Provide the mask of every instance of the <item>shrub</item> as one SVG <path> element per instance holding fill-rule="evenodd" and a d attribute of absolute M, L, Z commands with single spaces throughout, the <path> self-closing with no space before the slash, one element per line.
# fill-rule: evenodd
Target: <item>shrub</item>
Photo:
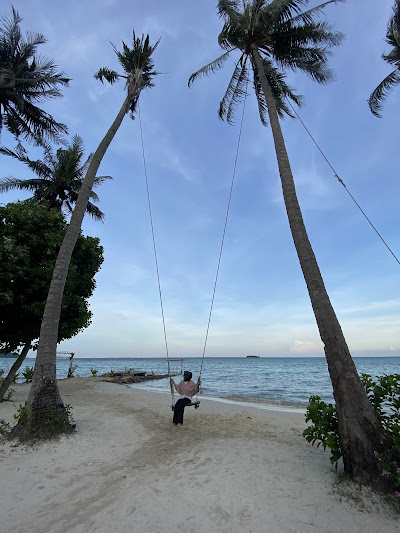
<path fill-rule="evenodd" d="M 33 367 L 25 367 L 25 369 L 26 370 L 22 371 L 22 375 L 25 379 L 26 384 L 27 383 L 32 381 L 33 375 L 34 370 Z"/>
<path fill-rule="evenodd" d="M 381 454 L 375 453 L 381 472 L 390 477 L 396 490 L 395 494 L 400 498 L 400 465 L 396 460 L 400 455 L 400 374 L 377 376 L 375 382 L 369 374 L 361 374 L 361 379 L 369 400 L 377 416 L 386 430 L 391 436 L 394 447 L 393 453 L 386 452 Z M 306 422 L 311 421 L 311 425 L 304 430 L 303 435 L 312 445 L 317 444 L 330 449 L 331 453 L 330 461 L 336 466 L 342 455 L 339 442 L 336 409 L 332 404 L 327 404 L 318 396 L 311 396 L 306 413 Z"/>

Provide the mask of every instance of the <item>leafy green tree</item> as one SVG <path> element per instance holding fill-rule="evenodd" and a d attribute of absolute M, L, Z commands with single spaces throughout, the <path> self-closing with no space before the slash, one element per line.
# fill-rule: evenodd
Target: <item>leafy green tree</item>
<path fill-rule="evenodd" d="M 66 148 L 60 148 L 54 153 L 50 146 L 44 146 L 44 160 L 31 160 L 21 146 L 14 151 L 7 148 L 0 148 L 0 153 L 14 158 L 23 163 L 39 177 L 24 180 L 11 177 L 0 179 L 0 193 L 14 189 L 34 191 L 33 198 L 39 202 L 47 201 L 50 207 L 61 211 L 64 207 L 68 213 L 72 213 L 73 205 L 76 201 L 85 175 L 93 155 L 89 155 L 88 159 L 83 164 L 84 152 L 84 146 L 81 137 L 74 136 L 70 145 Z M 103 220 L 104 214 L 92 202 L 88 201 L 86 210 L 95 220 Z M 112 179 L 108 176 L 97 176 L 94 181 L 94 187 L 100 185 L 107 179 Z M 97 203 L 98 197 L 95 192 L 91 190 L 90 198 Z"/>
<path fill-rule="evenodd" d="M 219 0 L 218 5 L 219 14 L 225 22 L 217 40 L 224 52 L 221 56 L 193 74 L 189 80 L 189 85 L 200 76 L 209 74 L 222 67 L 227 59 L 235 52 L 239 52 L 232 77 L 219 108 L 220 117 L 231 123 L 235 105 L 245 97 L 250 71 L 263 125 L 269 121 L 272 130 L 284 199 L 291 232 L 314 312 L 328 365 L 336 404 L 339 428 L 339 435 L 346 473 L 371 481 L 378 472 L 373 450 L 380 450 L 390 443 L 366 396 L 341 328 L 327 293 L 318 264 L 308 237 L 297 197 L 296 190 L 279 118 L 291 114 L 288 102 L 300 105 L 300 99 L 286 83 L 285 70 L 302 71 L 319 83 L 326 83 L 332 75 L 327 67 L 328 50 L 342 41 L 342 35 L 334 31 L 327 22 L 315 19 L 323 8 L 336 0 L 330 0 L 302 13 L 301 8 L 308 4 L 308 0 Z"/>
<path fill-rule="evenodd" d="M 56 351 L 58 335 L 59 322 L 65 283 L 71 258 L 79 232 L 98 168 L 108 148 L 120 126 L 126 114 L 130 112 L 133 117 L 140 94 L 142 90 L 153 86 L 152 78 L 156 75 L 152 60 L 152 55 L 157 46 L 158 42 L 153 46 L 149 43 L 149 35 L 138 38 L 133 31 L 133 43 L 131 49 L 123 42 L 123 49 L 122 53 L 113 47 L 119 62 L 125 74 L 120 74 L 107 68 L 100 69 L 95 77 L 102 81 L 106 80 L 113 84 L 120 78 L 125 80 L 126 95 L 119 111 L 114 121 L 96 150 L 90 163 L 83 182 L 62 244 L 55 265 L 41 325 L 40 336 L 32 385 L 28 399 L 29 423 L 31 427 L 38 431 L 43 426 L 45 413 L 49 408 L 62 416 L 66 411 L 56 382 Z"/>
<path fill-rule="evenodd" d="M 21 348 L 20 355 L 0 388 L 0 402 L 3 397 L 31 347 L 36 348 L 45 303 L 56 257 L 65 233 L 66 223 L 62 214 L 53 209 L 49 210 L 46 204 L 37 204 L 33 199 L 24 202 L 12 203 L 0 208 L 0 352 L 9 352 Z M 72 257 L 62 303 L 60 325 L 57 342 L 73 337 L 91 324 L 92 313 L 89 309 L 88 300 L 96 287 L 94 277 L 103 262 L 103 250 L 99 243 L 99 239 L 80 235 Z"/>
<path fill-rule="evenodd" d="M 12 19 L 1 17 L 0 36 L 0 135 L 3 125 L 14 136 L 18 139 L 21 137 L 39 144 L 45 139 L 58 142 L 60 134 L 68 132 L 66 126 L 55 121 L 53 117 L 34 104 L 48 99 L 60 97 L 59 85 L 68 85 L 69 79 L 62 73 L 57 72 L 57 68 L 53 61 L 38 55 L 37 50 L 38 46 L 47 42 L 43 35 L 36 33 L 29 33 L 24 37 L 21 32 L 19 24 L 22 20 L 16 10 L 12 6 Z"/>
<path fill-rule="evenodd" d="M 400 0 L 395 0 L 393 10 L 393 14 L 388 24 L 386 39 L 387 43 L 393 48 L 388 54 L 382 54 L 382 58 L 391 65 L 393 65 L 395 68 L 375 89 L 370 96 L 368 103 L 372 113 L 377 117 L 381 117 L 380 112 L 384 100 L 391 89 L 400 83 Z"/>

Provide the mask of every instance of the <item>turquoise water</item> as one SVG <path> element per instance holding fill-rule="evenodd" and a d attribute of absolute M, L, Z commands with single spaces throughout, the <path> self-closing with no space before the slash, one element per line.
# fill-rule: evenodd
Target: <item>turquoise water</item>
<path fill-rule="evenodd" d="M 307 404 L 310 395 L 317 394 L 325 401 L 333 402 L 332 389 L 325 358 L 320 357 L 306 358 L 222 358 L 205 358 L 202 372 L 203 396 L 249 401 L 274 402 L 281 404 Z M 81 377 L 91 376 L 91 368 L 97 369 L 99 374 L 111 371 L 120 371 L 132 369 L 149 373 L 166 374 L 168 370 L 166 358 L 111 358 L 81 359 L 77 358 L 73 360 L 75 367 L 74 375 Z M 374 376 L 379 375 L 400 373 L 400 357 L 360 357 L 354 359 L 358 372 L 370 374 Z M 170 392 L 168 378 L 139 384 L 134 386 L 157 391 Z M 183 368 L 192 371 L 194 381 L 200 372 L 201 358 L 185 358 Z M 57 377 L 61 379 L 67 376 L 69 360 L 57 360 Z M 6 371 L 13 364 L 12 360 L 0 359 L 0 368 Z M 179 374 L 181 367 L 180 363 L 171 363 L 171 371 Z M 34 365 L 34 359 L 27 359 L 22 368 Z"/>

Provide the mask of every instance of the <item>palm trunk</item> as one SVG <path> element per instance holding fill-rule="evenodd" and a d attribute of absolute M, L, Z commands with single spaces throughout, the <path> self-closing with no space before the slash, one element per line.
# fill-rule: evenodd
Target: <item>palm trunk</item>
<path fill-rule="evenodd" d="M 267 103 L 269 118 L 273 135 L 285 205 L 292 235 L 302 271 L 305 279 L 324 350 L 333 387 L 338 423 L 339 440 L 343 456 L 345 472 L 351 476 L 363 477 L 372 482 L 378 474 L 378 469 L 374 454 L 374 450 L 381 451 L 390 444 L 390 440 L 376 416 L 366 394 L 349 351 L 346 341 L 328 295 L 305 227 L 297 197 L 292 173 L 273 95 L 263 68 L 262 59 L 256 46 L 253 44 L 253 57 Z"/>
<path fill-rule="evenodd" d="M 109 146 L 129 109 L 133 97 L 137 98 L 142 86 L 141 71 L 138 71 L 136 77 L 132 79 L 126 98 L 114 121 L 103 139 L 94 154 L 81 187 L 71 219 L 57 257 L 42 320 L 34 374 L 27 406 L 31 408 L 30 423 L 33 427 L 39 428 L 43 419 L 43 412 L 51 407 L 57 411 L 65 409 L 59 391 L 56 379 L 56 353 L 60 315 L 64 289 L 72 253 L 79 235 L 82 222 L 98 168 Z"/>
<path fill-rule="evenodd" d="M 22 349 L 18 357 L 12 366 L 8 374 L 2 383 L 0 387 L 0 403 L 4 400 L 5 395 L 14 379 L 14 378 L 25 359 L 31 347 L 31 342 L 27 342 Z"/>

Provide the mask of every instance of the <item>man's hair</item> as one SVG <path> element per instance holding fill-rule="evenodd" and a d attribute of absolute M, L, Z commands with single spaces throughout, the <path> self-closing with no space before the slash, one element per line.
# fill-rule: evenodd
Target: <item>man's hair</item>
<path fill-rule="evenodd" d="M 184 376 L 184 381 L 190 381 L 192 378 L 192 373 L 189 371 L 184 371 L 183 378 Z"/>

